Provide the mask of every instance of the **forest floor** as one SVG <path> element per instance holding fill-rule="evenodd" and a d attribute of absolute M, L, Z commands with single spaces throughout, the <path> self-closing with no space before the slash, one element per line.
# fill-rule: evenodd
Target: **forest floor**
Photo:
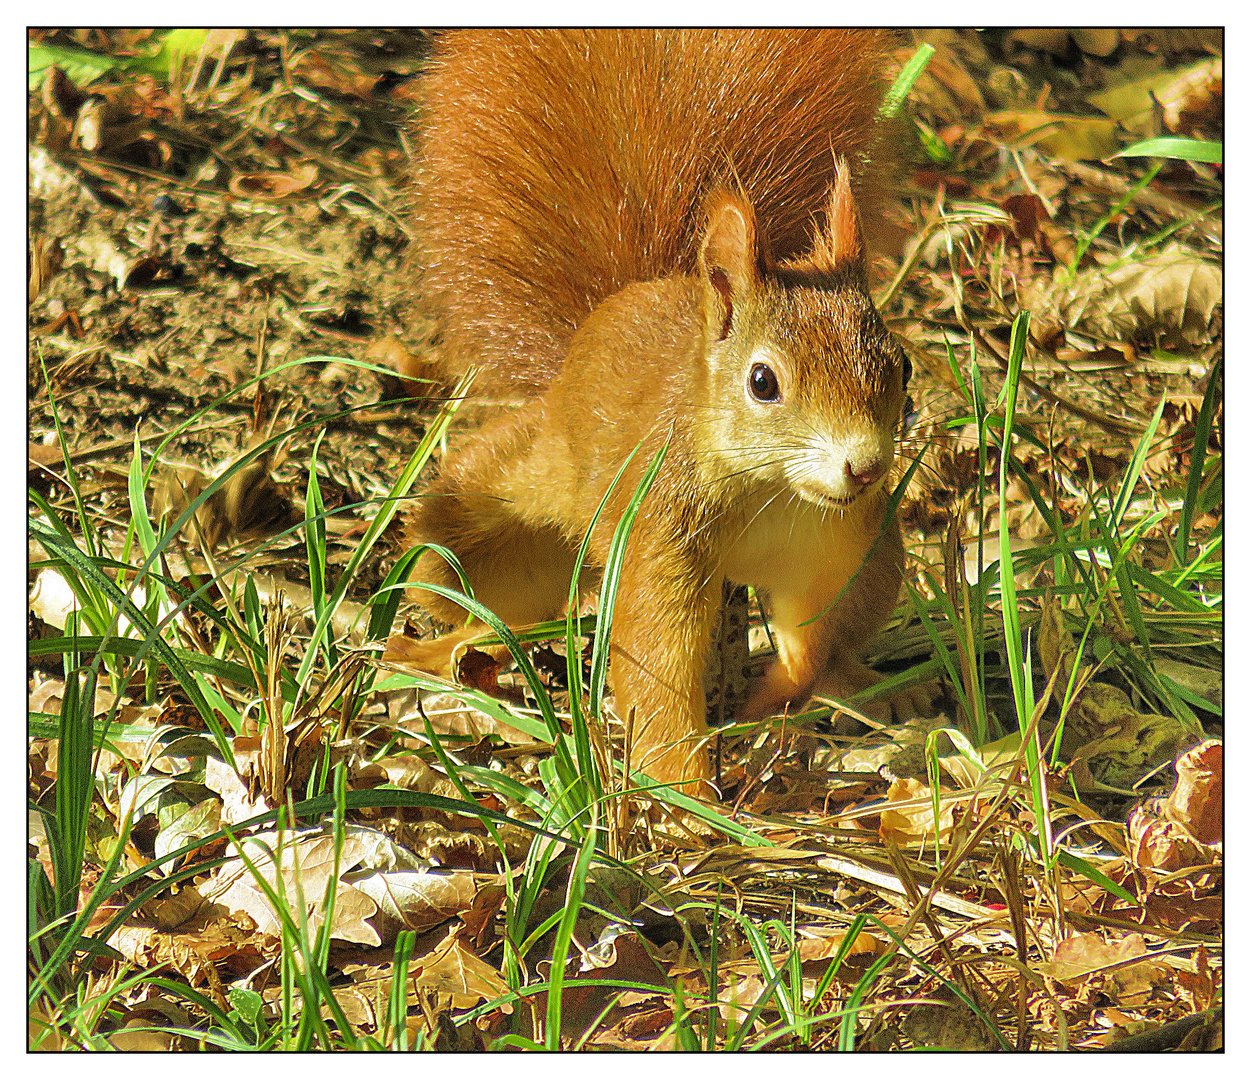
<path fill-rule="evenodd" d="M 910 590 L 869 660 L 896 683 L 938 677 L 945 691 L 942 715 L 837 735 L 830 718 L 855 702 L 726 730 L 716 741 L 724 802 L 687 833 L 614 770 L 623 732 L 610 707 L 591 716 L 570 696 L 563 625 L 533 656 L 538 675 L 466 665 L 451 685 L 382 660 L 387 635 L 432 631 L 389 576 L 403 552 L 399 509 L 431 476 L 439 455 L 508 403 L 451 400 L 438 363 L 437 324 L 423 304 L 406 194 L 419 72 L 433 39 L 412 31 L 56 31 L 32 32 L 29 113 L 29 778 L 31 1046 L 54 1048 L 859 1048 L 1219 1048 L 1222 993 L 1223 399 L 1222 170 L 1218 159 L 1111 155 L 1157 135 L 1220 143 L 1220 32 L 928 32 L 900 41 L 901 66 L 926 41 L 937 49 L 908 99 L 899 198 L 874 269 L 879 305 L 915 367 L 903 461 L 921 460 L 900 508 L 910 559 Z"/>

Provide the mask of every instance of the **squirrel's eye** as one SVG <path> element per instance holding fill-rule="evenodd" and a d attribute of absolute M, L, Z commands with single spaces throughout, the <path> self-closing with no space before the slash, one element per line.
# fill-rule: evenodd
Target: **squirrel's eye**
<path fill-rule="evenodd" d="M 777 377 L 773 371 L 767 364 L 757 363 L 751 368 L 748 381 L 750 392 L 755 399 L 762 402 L 770 402 L 778 400 L 780 395 Z"/>
<path fill-rule="evenodd" d="M 910 382 L 913 370 L 911 361 L 905 356 L 902 362 L 902 385 L 905 390 Z"/>

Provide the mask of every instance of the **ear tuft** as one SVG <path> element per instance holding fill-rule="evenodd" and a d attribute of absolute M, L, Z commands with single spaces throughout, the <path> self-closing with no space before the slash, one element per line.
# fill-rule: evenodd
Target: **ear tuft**
<path fill-rule="evenodd" d="M 863 276 L 865 265 L 865 252 L 859 216 L 851 190 L 850 169 L 845 158 L 838 155 L 836 162 L 836 178 L 828 195 L 825 229 L 816 236 L 811 258 L 814 263 L 828 271 L 850 271 Z"/>

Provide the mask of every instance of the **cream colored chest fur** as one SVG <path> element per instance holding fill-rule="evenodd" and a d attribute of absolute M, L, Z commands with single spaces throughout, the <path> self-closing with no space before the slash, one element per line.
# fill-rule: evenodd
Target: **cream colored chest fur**
<path fill-rule="evenodd" d="M 824 509 L 785 493 L 752 513 L 730 531 L 722 565 L 724 575 L 732 581 L 794 596 L 837 593 L 863 560 L 877 531 L 867 519 L 872 508 L 864 500 L 844 510 Z"/>

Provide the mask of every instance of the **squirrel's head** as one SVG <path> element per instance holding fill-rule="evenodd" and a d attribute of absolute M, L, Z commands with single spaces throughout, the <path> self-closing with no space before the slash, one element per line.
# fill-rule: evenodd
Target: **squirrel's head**
<path fill-rule="evenodd" d="M 909 365 L 870 300 L 865 279 L 863 243 L 845 166 L 841 161 L 823 222 L 808 256 L 779 265 L 771 263 L 766 242 L 758 233 L 754 212 L 744 196 L 723 188 L 711 195 L 698 266 L 703 284 L 709 415 L 700 429 L 710 437 L 709 449 L 744 480 L 783 485 L 809 502 L 829 508 L 846 507 L 866 493 L 880 490 L 894 460 L 894 435 L 904 404 Z"/>

